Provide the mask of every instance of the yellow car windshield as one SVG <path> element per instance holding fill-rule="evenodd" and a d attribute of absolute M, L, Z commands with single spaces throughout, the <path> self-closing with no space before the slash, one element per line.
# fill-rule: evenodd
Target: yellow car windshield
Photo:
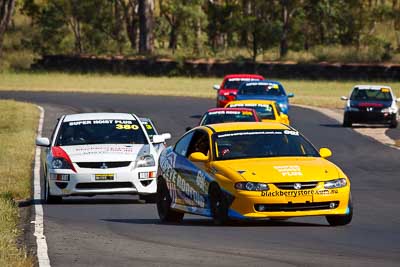
<path fill-rule="evenodd" d="M 300 156 L 319 157 L 319 154 L 313 146 L 295 130 L 252 130 L 250 131 L 235 131 L 218 133 L 214 134 L 215 146 L 215 155 L 217 160 L 239 159 L 273 157 L 295 157 Z"/>

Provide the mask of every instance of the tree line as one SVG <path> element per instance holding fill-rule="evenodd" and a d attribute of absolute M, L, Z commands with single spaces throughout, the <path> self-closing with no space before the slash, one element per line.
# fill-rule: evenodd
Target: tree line
<path fill-rule="evenodd" d="M 191 56 L 201 55 L 205 51 L 215 52 L 227 48 L 248 49 L 254 61 L 260 53 L 272 48 L 279 48 L 279 56 L 284 59 L 289 50 L 306 51 L 316 46 L 333 45 L 360 47 L 371 46 L 384 49 L 388 54 L 400 48 L 400 0 L 394 0 L 84 0 L 20 0 L 14 10 L 15 0 L 0 0 L 0 56 L 5 31 L 12 21 L 12 14 L 17 10 L 29 18 L 32 34 L 24 40 L 24 44 L 40 54 L 82 54 L 101 55 L 107 54 L 130 55 L 140 54 L 150 56 L 156 53 L 158 49 L 166 49 L 174 53 L 183 49 Z M 393 33 L 394 38 L 390 39 L 386 38 L 379 25 L 384 25 L 384 30 Z"/>

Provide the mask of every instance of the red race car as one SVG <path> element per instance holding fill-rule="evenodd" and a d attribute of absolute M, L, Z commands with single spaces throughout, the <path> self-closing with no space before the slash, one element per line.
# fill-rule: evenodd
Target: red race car
<path fill-rule="evenodd" d="M 202 117 L 199 124 L 200 126 L 210 124 L 222 123 L 233 122 L 259 122 L 262 120 L 258 116 L 255 110 L 250 108 L 212 108 L 207 111 Z"/>
<path fill-rule="evenodd" d="M 254 74 L 231 74 L 225 76 L 221 85 L 214 85 L 213 88 L 218 91 L 217 96 L 217 107 L 223 107 L 228 103 L 231 101 L 235 100 L 235 97 L 237 93 L 239 86 L 242 82 L 264 80 L 264 77 L 260 75 Z"/>

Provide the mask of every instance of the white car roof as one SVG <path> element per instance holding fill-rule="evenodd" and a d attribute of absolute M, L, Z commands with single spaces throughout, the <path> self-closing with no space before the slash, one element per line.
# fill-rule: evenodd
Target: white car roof
<path fill-rule="evenodd" d="M 369 90 L 367 89 L 374 90 L 381 90 L 382 88 L 386 88 L 391 89 L 391 87 L 390 86 L 382 85 L 357 85 L 355 86 L 354 87 L 354 88 L 358 88 L 360 90 Z"/>
<path fill-rule="evenodd" d="M 133 114 L 125 113 L 80 113 L 76 114 L 70 114 L 65 116 L 64 121 L 65 122 L 75 121 L 88 120 L 104 120 L 108 119 L 127 120 L 136 120 L 135 116 Z"/>
<path fill-rule="evenodd" d="M 140 121 L 144 122 L 148 122 L 152 121 L 148 118 L 142 117 L 138 118 L 140 119 Z"/>

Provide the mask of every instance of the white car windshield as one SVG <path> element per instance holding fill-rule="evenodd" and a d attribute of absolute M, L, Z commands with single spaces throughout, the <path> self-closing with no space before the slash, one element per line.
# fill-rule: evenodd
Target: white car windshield
<path fill-rule="evenodd" d="M 116 120 L 110 119 L 104 120 L 98 119 L 100 120 L 88 120 L 64 122 L 60 127 L 55 144 L 57 146 L 66 146 L 92 144 L 148 144 L 146 137 L 137 121 L 129 120 Z"/>

